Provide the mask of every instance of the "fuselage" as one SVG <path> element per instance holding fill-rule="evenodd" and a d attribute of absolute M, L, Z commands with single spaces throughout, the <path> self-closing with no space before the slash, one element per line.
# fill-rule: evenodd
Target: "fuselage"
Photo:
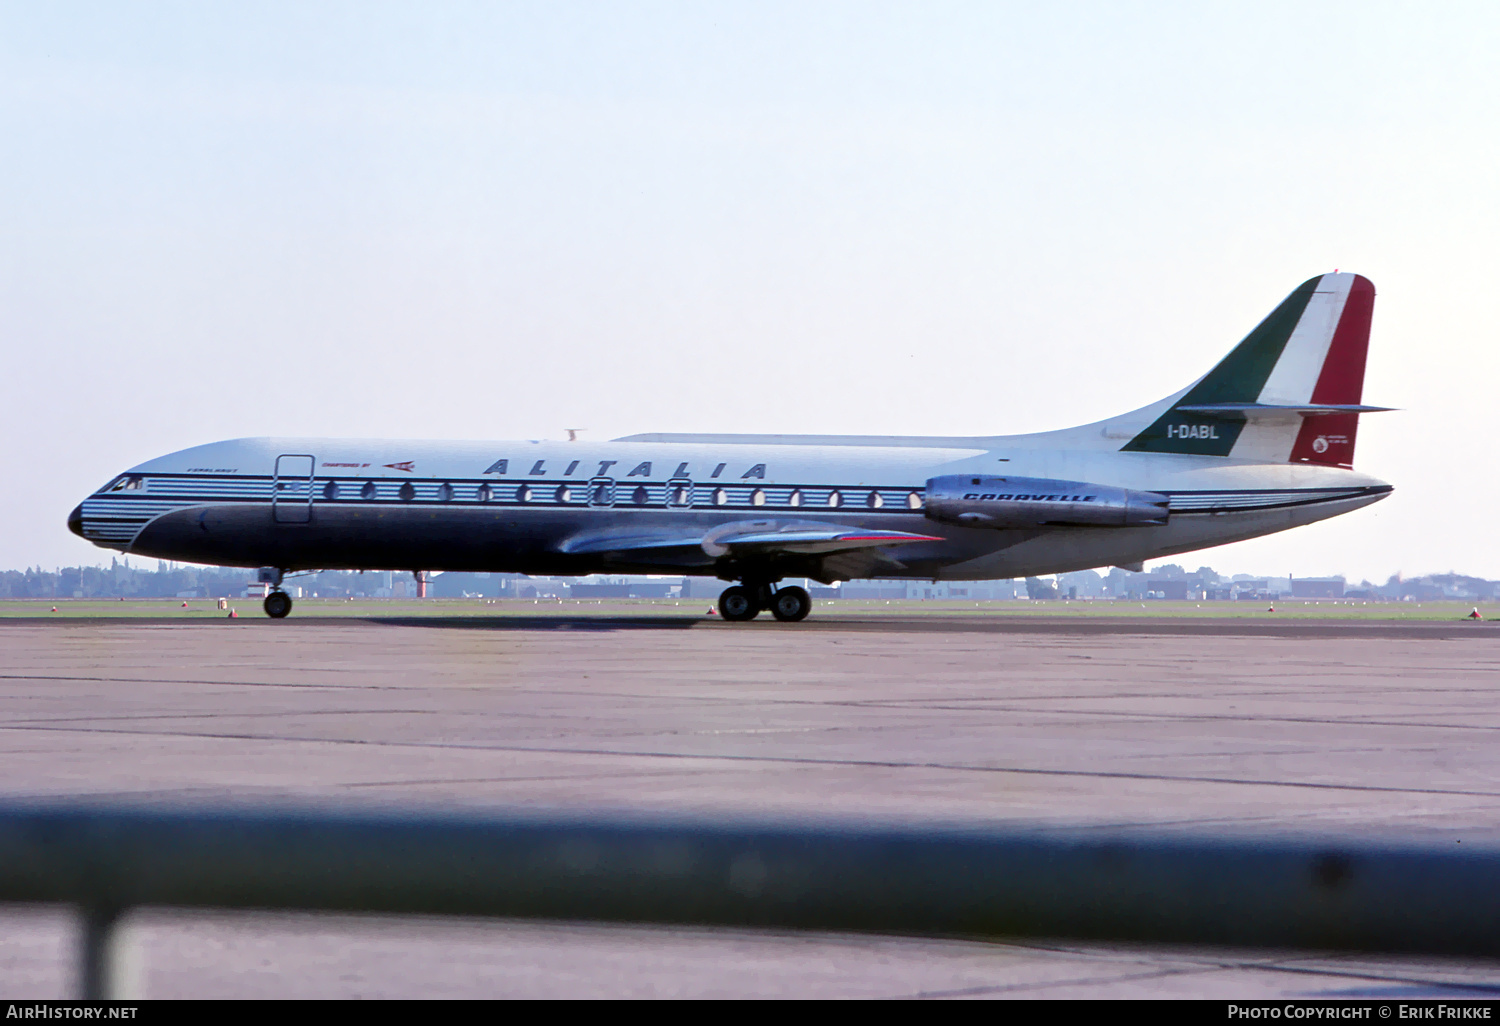
<path fill-rule="evenodd" d="M 586 442 L 460 442 L 244 438 L 185 449 L 132 467 L 82 502 L 69 521 L 74 531 L 102 546 L 164 559 L 210 564 L 297 569 L 471 570 L 567 575 L 607 572 L 680 573 L 738 578 L 739 572 L 711 545 L 672 545 L 735 523 L 802 523 L 910 533 L 923 539 L 832 557 L 775 557 L 775 572 L 829 580 L 862 577 L 949 579 L 1010 578 L 1141 561 L 1254 537 L 1322 520 L 1378 501 L 1392 490 L 1386 483 L 1346 468 L 1313 463 L 1263 462 L 1175 453 L 1129 452 L 1095 442 L 1096 431 L 1078 446 L 1069 433 L 972 439 L 734 439 Z M 1036 524 L 998 529 L 936 522 L 925 510 L 926 483 L 937 476 L 970 474 L 1091 483 L 1165 495 L 1170 503 L 1165 523 L 1115 527 Z M 596 539 L 619 536 L 622 544 L 602 547 Z"/>

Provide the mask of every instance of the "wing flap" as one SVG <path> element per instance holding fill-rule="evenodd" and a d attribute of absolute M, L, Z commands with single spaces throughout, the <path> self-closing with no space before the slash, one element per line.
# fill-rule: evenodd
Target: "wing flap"
<path fill-rule="evenodd" d="M 701 545 L 706 553 L 716 557 L 730 554 L 775 553 L 814 555 L 933 541 L 943 541 L 941 537 L 898 531 L 805 521 L 781 521 L 769 520 L 731 523 L 715 528 L 704 535 Z"/>
<path fill-rule="evenodd" d="M 655 558 L 679 563 L 684 556 L 713 557 L 789 554 L 814 555 L 882 548 L 887 546 L 940 541 L 942 537 L 908 532 L 805 521 L 760 520 L 723 524 L 697 535 L 676 532 L 655 534 L 629 533 L 598 534 L 577 536 L 563 543 L 560 550 L 569 554 L 609 555 L 639 560 Z"/>
<path fill-rule="evenodd" d="M 893 531 L 812 531 L 752 533 L 718 540 L 716 544 L 736 553 L 752 551 L 783 552 L 802 554 L 823 554 L 894 545 L 944 540 L 938 537 Z"/>
<path fill-rule="evenodd" d="M 659 552 L 666 553 L 675 550 L 702 551 L 702 535 L 614 535 L 589 535 L 572 538 L 562 544 L 561 551 L 570 554 L 598 554 L 638 552 L 643 553 Z"/>

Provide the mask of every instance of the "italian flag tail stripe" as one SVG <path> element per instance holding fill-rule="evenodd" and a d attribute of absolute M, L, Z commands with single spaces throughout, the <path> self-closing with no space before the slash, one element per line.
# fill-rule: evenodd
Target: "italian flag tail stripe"
<path fill-rule="evenodd" d="M 1375 293 L 1373 282 L 1356 274 L 1311 397 L 1311 403 L 1357 405 L 1362 401 L 1363 383 Z M 1304 418 L 1290 455 L 1291 461 L 1352 467 L 1359 414 L 1335 414 Z"/>

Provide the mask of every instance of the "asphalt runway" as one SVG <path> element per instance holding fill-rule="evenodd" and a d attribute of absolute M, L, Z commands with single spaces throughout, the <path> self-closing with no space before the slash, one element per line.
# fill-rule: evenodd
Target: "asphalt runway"
<path fill-rule="evenodd" d="M 537 617 L 242 620 L 0 620 L 0 773 L 5 797 L 84 797 L 128 801 L 370 803 L 469 808 L 522 807 L 939 820 L 1078 829 L 1388 836 L 1500 844 L 1500 625 L 1441 622 L 818 616 L 799 626 L 660 617 Z M 128 922 L 137 983 L 146 996 L 588 996 L 1493 997 L 1500 992 L 1497 963 L 1052 943 L 996 944 L 916 939 L 600 927 L 587 925 L 142 911 Z M 70 988 L 72 920 L 55 908 L 0 911 L 0 992 L 9 997 L 59 996 Z"/>

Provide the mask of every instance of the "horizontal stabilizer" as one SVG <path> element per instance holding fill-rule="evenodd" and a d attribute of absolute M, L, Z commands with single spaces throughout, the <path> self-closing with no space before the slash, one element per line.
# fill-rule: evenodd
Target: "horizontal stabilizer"
<path fill-rule="evenodd" d="M 1395 408 L 1350 404 L 1316 404 L 1290 405 L 1255 403 L 1215 403 L 1213 404 L 1179 405 L 1174 408 L 1180 412 L 1193 413 L 1239 419 L 1243 416 L 1311 416 L 1384 412 L 1393 412 Z"/>

